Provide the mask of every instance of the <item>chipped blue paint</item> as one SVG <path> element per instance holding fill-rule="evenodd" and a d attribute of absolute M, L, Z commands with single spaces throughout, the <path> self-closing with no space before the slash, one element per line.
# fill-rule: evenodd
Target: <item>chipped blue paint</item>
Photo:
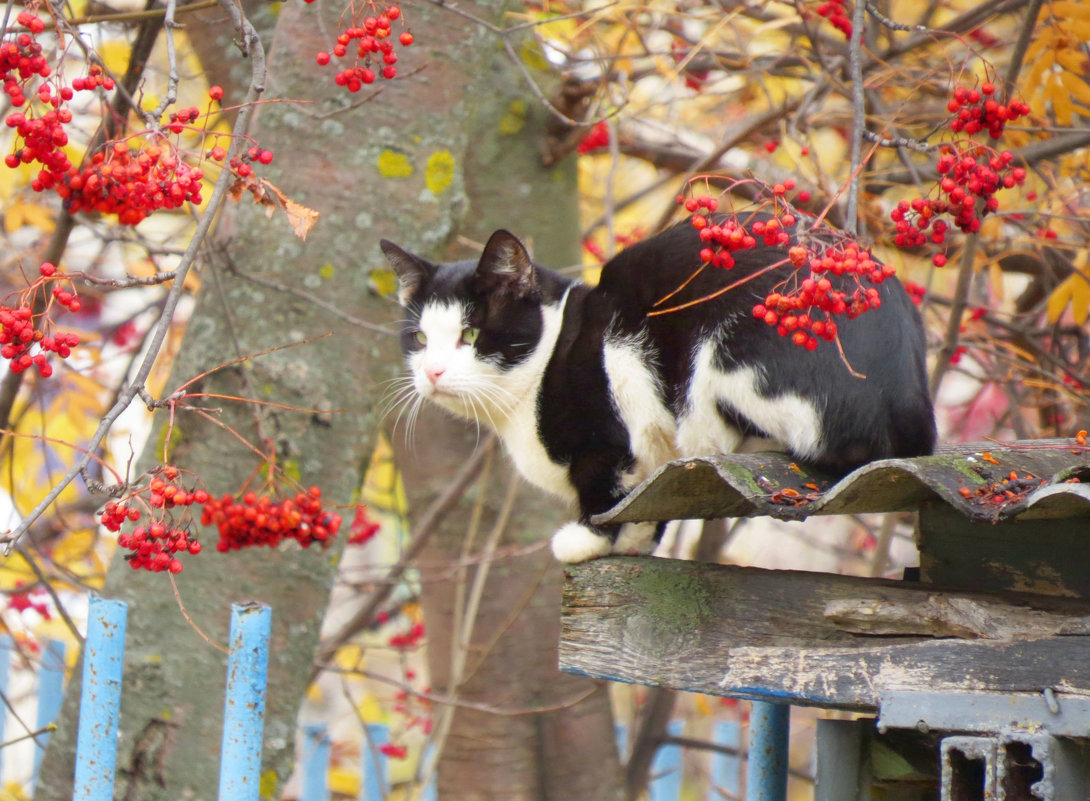
<path fill-rule="evenodd" d="M 78 729 L 73 801 L 112 801 L 117 747 L 118 722 L 120 707 L 127 608 L 123 602 L 92 597 L 90 601 L 87 636 L 83 656 L 82 688 Z"/>
<path fill-rule="evenodd" d="M 271 613 L 270 607 L 262 604 L 232 604 L 226 693 L 224 713 L 219 789 L 219 801 L 260 801 L 260 779 Z"/>
<path fill-rule="evenodd" d="M 789 706 L 785 704 L 776 704 L 765 702 L 753 702 L 751 708 L 746 791 L 746 801 L 785 801 L 787 784 L 789 727 Z"/>

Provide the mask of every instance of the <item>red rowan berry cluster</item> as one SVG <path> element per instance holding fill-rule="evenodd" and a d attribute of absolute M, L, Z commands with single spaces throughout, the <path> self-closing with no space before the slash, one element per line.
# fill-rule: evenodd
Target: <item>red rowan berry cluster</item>
<path fill-rule="evenodd" d="M 600 121 L 593 126 L 589 132 L 579 143 L 577 147 L 578 153 L 582 155 L 588 154 L 608 147 L 610 142 L 610 132 L 608 123 L 604 121 Z"/>
<path fill-rule="evenodd" d="M 399 58 L 393 39 L 393 22 L 403 18 L 400 6 L 393 3 L 380 11 L 372 0 L 369 13 L 354 13 L 350 23 L 338 36 L 332 52 L 324 51 L 317 53 L 316 62 L 323 67 L 330 64 L 333 58 L 353 58 L 352 64 L 337 73 L 333 81 L 353 93 L 360 91 L 364 85 L 373 83 L 379 75 L 387 80 L 397 76 L 396 64 Z M 414 41 L 413 33 L 404 29 L 396 39 L 402 47 L 410 47 Z"/>
<path fill-rule="evenodd" d="M 699 231 L 700 241 L 706 245 L 700 250 L 700 257 L 702 261 L 724 269 L 732 269 L 736 263 L 731 253 L 738 250 L 756 247 L 756 238 L 751 234 L 732 216 L 721 218 L 710 218 L 706 215 L 715 213 L 719 206 L 718 199 L 707 195 L 687 198 L 678 195 L 677 201 L 691 213 L 690 224 Z"/>
<path fill-rule="evenodd" d="M 219 532 L 218 551 L 226 551 L 261 545 L 276 547 L 283 539 L 294 539 L 306 548 L 316 541 L 326 547 L 337 534 L 341 523 L 341 515 L 323 509 L 320 488 L 312 487 L 306 492 L 276 503 L 267 496 L 259 496 L 253 492 L 246 492 L 239 500 L 228 494 L 219 499 L 211 499 L 204 503 L 200 520 L 203 525 L 215 525 Z"/>
<path fill-rule="evenodd" d="M 74 80 L 71 86 L 56 88 L 46 81 L 53 73 L 42 53 L 42 47 L 33 36 L 44 31 L 45 23 L 33 12 L 25 10 L 18 14 L 18 22 L 32 32 L 18 34 L 14 41 L 0 42 L 0 77 L 13 108 L 27 107 L 27 95 L 36 96 L 38 101 L 49 109 L 37 117 L 30 110 L 10 113 L 5 120 L 7 126 L 14 129 L 24 144 L 5 157 L 5 164 L 11 168 L 35 162 L 43 167 L 31 185 L 35 191 L 43 191 L 53 186 L 72 167 L 62 149 L 69 141 L 63 126 L 71 121 L 72 113 L 63 105 L 73 98 L 75 91 L 88 91 L 100 86 L 112 88 L 114 82 L 102 76 L 100 67 L 92 66 L 88 77 Z M 32 86 L 38 78 L 43 81 L 35 91 Z"/>
<path fill-rule="evenodd" d="M 1008 150 L 997 154 L 983 147 L 974 146 L 963 149 L 959 152 L 949 149 L 940 156 L 936 165 L 941 177 L 937 186 L 938 197 L 928 198 L 918 197 L 910 201 L 901 201 L 891 214 L 896 230 L 894 241 L 899 247 L 911 247 L 925 244 L 929 240 L 935 244 L 943 244 L 949 226 L 943 216 L 949 217 L 952 223 L 965 233 L 980 231 L 981 222 L 978 205 L 984 214 L 995 211 L 1000 207 L 996 192 L 1000 189 L 1023 184 L 1026 176 L 1025 169 L 1013 166 L 1014 157 Z M 937 256 L 937 263 L 940 267 L 946 260 Z"/>
<path fill-rule="evenodd" d="M 843 33 L 846 38 L 850 38 L 852 33 L 852 24 L 846 4 L 846 0 L 828 0 L 819 4 L 814 10 L 818 15 L 827 19 L 835 28 Z"/>
<path fill-rule="evenodd" d="M 838 329 L 831 316 L 840 315 L 852 319 L 882 304 L 876 286 L 895 273 L 894 267 L 875 262 L 869 251 L 854 242 L 832 244 L 815 240 L 810 246 L 794 245 L 788 252 L 788 260 L 797 270 L 808 269 L 810 274 L 789 291 L 773 291 L 766 296 L 764 302 L 753 307 L 753 316 L 776 328 L 779 336 L 790 337 L 793 343 L 808 350 L 816 349 L 819 339 L 835 341 Z M 850 276 L 857 286 L 849 292 L 835 287 L 829 276 Z M 873 286 L 863 286 L 867 281 Z"/>
<path fill-rule="evenodd" d="M 1000 138 L 1007 123 L 1030 113 L 1030 106 L 1020 99 L 1011 100 L 1008 104 L 999 103 L 993 96 L 997 88 L 990 82 L 984 82 L 978 90 L 960 86 L 956 87 L 953 95 L 947 105 L 947 110 L 956 116 L 950 122 L 950 127 L 953 132 L 972 136 L 986 129 L 992 139 Z"/>
<path fill-rule="evenodd" d="M 388 639 L 388 643 L 391 647 L 404 649 L 418 646 L 423 640 L 425 633 L 424 623 L 416 622 L 408 630 L 400 634 L 393 635 Z"/>
<path fill-rule="evenodd" d="M 200 204 L 203 171 L 186 163 L 169 143 L 148 146 L 139 151 L 131 150 L 125 143 L 115 142 L 104 151 L 97 152 L 82 168 L 71 168 L 55 188 L 69 212 L 92 211 L 117 215 L 119 224 L 136 225 L 157 209 L 177 209 L 187 202 Z"/>
<path fill-rule="evenodd" d="M 379 523 L 369 518 L 366 507 L 360 504 L 357 508 L 349 530 L 349 538 L 345 541 L 349 544 L 361 545 L 371 540 L 381 527 Z"/>
<path fill-rule="evenodd" d="M 47 110 L 36 117 L 30 110 L 13 112 L 6 117 L 7 126 L 14 129 L 21 144 L 4 158 L 10 168 L 37 162 L 42 168 L 30 184 L 34 191 L 55 190 L 70 213 L 85 211 L 115 214 L 122 225 L 136 225 L 157 209 L 175 209 L 188 202 L 200 204 L 203 170 L 186 162 L 177 146 L 160 133 L 152 137 L 154 143 L 133 151 L 123 142 L 114 142 L 92 156 L 81 168 L 74 167 L 62 151 L 69 139 L 64 127 L 73 117 L 66 105 L 77 91 L 112 90 L 115 84 L 98 65 L 90 66 L 87 77 L 75 78 L 70 85 L 56 89 L 48 82 L 42 82 L 33 93 Z M 33 80 L 49 78 L 52 70 L 41 54 L 42 48 L 30 34 L 20 34 L 14 42 L 0 42 L 0 75 L 13 106 L 24 106 Z M 202 115 L 197 107 L 188 107 L 172 113 L 164 127 L 168 133 L 178 135 L 187 130 L 204 130 L 196 124 Z M 248 158 L 234 158 L 229 167 L 243 179 L 253 173 L 250 160 L 268 164 L 273 159 L 270 151 L 252 148 Z M 19 21 L 33 31 L 45 30 L 41 20 L 29 12 L 22 12 Z M 221 87 L 210 88 L 210 99 L 217 101 L 224 95 Z"/>
<path fill-rule="evenodd" d="M 51 333 L 52 325 L 51 313 L 53 302 L 46 302 L 44 311 L 36 316 L 33 310 L 37 293 L 48 282 L 55 282 L 52 292 L 53 301 L 72 312 L 77 312 L 81 307 L 81 302 L 74 292 L 64 288 L 59 282 L 68 280 L 63 276 L 58 276 L 54 265 L 48 262 L 42 264 L 39 269 L 41 277 L 19 295 L 19 299 L 14 305 L 0 305 L 0 357 L 9 361 L 10 371 L 19 373 L 35 365 L 40 376 L 46 378 L 52 375 L 53 369 L 48 360 L 47 353 L 55 353 L 62 359 L 70 357 L 72 348 L 80 343 L 78 335 L 70 333 Z"/>
<path fill-rule="evenodd" d="M 24 10 L 18 13 L 17 22 L 32 32 L 18 34 L 13 41 L 0 41 L 0 78 L 3 82 L 5 92 L 8 96 L 13 107 L 22 107 L 26 104 L 25 87 L 36 76 L 46 79 L 51 73 L 51 68 L 42 54 L 42 47 L 31 34 L 44 32 L 45 23 L 34 13 Z"/>
<path fill-rule="evenodd" d="M 174 515 L 174 508 L 186 509 L 194 504 L 203 504 L 209 500 L 208 493 L 202 488 L 187 489 L 180 482 L 180 471 L 175 467 L 168 465 L 158 469 L 147 485 L 122 501 L 111 501 L 106 504 L 100 516 L 101 523 L 109 531 L 118 532 L 118 547 L 131 551 L 125 558 L 133 569 L 143 569 L 155 572 L 181 573 L 184 564 L 177 557 L 184 553 L 199 554 L 203 547 L 184 522 L 179 522 Z M 125 522 L 137 522 L 144 516 L 137 504 L 144 506 L 152 519 L 148 524 L 136 526 L 129 532 L 120 531 Z"/>
<path fill-rule="evenodd" d="M 842 315 L 850 319 L 880 306 L 881 300 L 876 286 L 895 273 L 894 267 L 876 262 L 869 251 L 847 236 L 828 233 L 803 237 L 787 232 L 796 226 L 797 219 L 786 199 L 787 194 L 795 189 L 795 181 L 789 180 L 771 187 L 773 213 L 754 214 L 745 222 L 739 214 L 715 214 L 719 207 L 719 199 L 706 195 L 676 198 L 691 214 L 690 223 L 698 230 L 701 242 L 700 259 L 708 264 L 726 269 L 735 267 L 734 252 L 757 247 L 759 241 L 767 247 L 779 249 L 786 257 L 778 264 L 770 262 L 769 268 L 783 267 L 788 276 L 751 311 L 755 317 L 776 328 L 778 334 L 809 350 L 815 350 L 820 340 L 835 341 L 838 330 L 832 316 Z"/>
<path fill-rule="evenodd" d="M 895 224 L 894 242 L 901 247 L 915 247 L 931 243 L 942 246 L 951 223 L 967 234 L 980 231 L 982 215 L 999 209 L 998 190 L 1023 184 L 1026 176 L 1024 168 L 1013 166 L 1014 157 L 1009 151 L 997 152 L 971 141 L 960 141 L 943 145 L 936 166 L 940 176 L 935 197 L 917 197 L 910 201 L 901 201 L 890 215 Z M 995 85 L 985 81 L 979 90 L 958 86 L 946 107 L 954 116 L 949 125 L 953 132 L 972 136 L 986 130 L 993 139 L 1000 137 L 1007 123 L 1029 114 L 1029 106 L 1017 98 L 1004 105 L 994 99 Z M 938 267 L 946 264 L 946 254 L 938 253 L 933 260 Z"/>
<path fill-rule="evenodd" d="M 24 590 L 20 592 L 14 592 L 8 596 L 7 609 L 11 609 L 21 614 L 26 611 L 33 611 L 46 620 L 52 619 L 49 596 L 46 590 L 40 588 L 31 590 Z M 24 582 L 17 582 L 15 586 L 17 590 L 24 586 Z"/>

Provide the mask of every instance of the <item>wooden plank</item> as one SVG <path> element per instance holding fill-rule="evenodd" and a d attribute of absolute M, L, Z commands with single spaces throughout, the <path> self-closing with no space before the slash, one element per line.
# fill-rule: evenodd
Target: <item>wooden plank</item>
<path fill-rule="evenodd" d="M 613 557 L 568 567 L 563 599 L 560 665 L 564 671 L 602 678 L 725 696 L 784 699 L 799 704 L 875 711 L 883 689 L 1039 692 L 1047 688 L 1090 696 L 1090 601 L 1024 593 L 974 593 L 921 584 L 793 571 L 776 571 L 654 558 Z"/>
<path fill-rule="evenodd" d="M 1053 595 L 1090 597 L 1090 522 L 1085 517 L 1045 521 L 1010 520 L 994 524 L 972 522 L 956 510 L 942 503 L 923 504 L 920 509 L 918 535 L 923 580 L 938 584 L 963 586 L 986 591 L 1011 590 Z"/>

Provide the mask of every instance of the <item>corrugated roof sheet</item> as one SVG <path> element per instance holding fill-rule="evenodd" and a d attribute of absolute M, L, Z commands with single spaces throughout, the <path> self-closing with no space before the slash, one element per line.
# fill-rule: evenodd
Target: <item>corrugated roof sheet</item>
<path fill-rule="evenodd" d="M 917 509 L 922 503 L 939 499 L 975 521 L 1090 516 L 1090 447 L 1078 445 L 1073 439 L 1021 440 L 1010 443 L 972 443 L 941 446 L 933 456 L 876 461 L 865 465 L 842 477 L 831 476 L 792 462 L 786 454 L 770 452 L 684 459 L 664 465 L 610 511 L 593 519 L 597 523 L 754 516 L 765 515 L 794 521 L 811 515 L 899 511 Z"/>

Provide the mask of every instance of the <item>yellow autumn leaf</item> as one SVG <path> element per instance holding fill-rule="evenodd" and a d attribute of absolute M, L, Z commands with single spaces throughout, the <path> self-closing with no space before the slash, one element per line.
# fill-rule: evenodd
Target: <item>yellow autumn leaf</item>
<path fill-rule="evenodd" d="M 1060 0 L 1049 4 L 1041 11 L 1046 12 L 1056 19 L 1066 19 L 1072 17 L 1081 17 L 1090 19 L 1090 4 L 1083 2 L 1074 2 L 1071 0 Z"/>
<path fill-rule="evenodd" d="M 358 770 L 335 766 L 330 768 L 327 779 L 329 790 L 337 796 L 357 797 L 359 792 L 360 780 Z"/>
<path fill-rule="evenodd" d="M 51 556 L 54 561 L 65 566 L 71 566 L 75 563 L 84 560 L 93 559 L 97 537 L 97 533 L 90 529 L 82 529 L 77 531 L 68 531 L 54 544 Z"/>
<path fill-rule="evenodd" d="M 1047 319 L 1052 323 L 1057 323 L 1069 305 L 1072 310 L 1072 315 L 1076 325 L 1083 325 L 1090 316 L 1090 276 L 1083 270 L 1076 272 L 1069 276 L 1055 288 L 1049 296 L 1046 308 Z"/>
<path fill-rule="evenodd" d="M 127 69 L 131 52 L 131 46 L 126 40 L 118 38 L 116 39 L 108 39 L 96 45 L 96 51 L 106 69 L 114 75 L 123 75 Z"/>
<path fill-rule="evenodd" d="M 34 227 L 44 232 L 52 232 L 55 226 L 54 212 L 45 206 L 17 198 L 13 202 L 4 217 L 4 229 L 8 234 L 28 225 Z"/>
<path fill-rule="evenodd" d="M 1085 105 L 1090 105 L 1090 88 L 1085 81 L 1076 75 L 1071 73 L 1065 72 L 1060 75 L 1060 79 L 1063 85 L 1074 98 L 1077 101 Z"/>
<path fill-rule="evenodd" d="M 383 705 L 379 701 L 374 694 L 367 692 L 356 706 L 360 718 L 370 723 L 382 723 L 387 722 L 389 718 Z"/>
<path fill-rule="evenodd" d="M 1081 53 L 1068 48 L 1061 48 L 1056 50 L 1056 60 L 1067 70 L 1078 75 L 1086 74 L 1087 61 L 1086 57 Z"/>
<path fill-rule="evenodd" d="M 37 577 L 33 570 L 23 557 L 19 553 L 14 553 L 7 558 L 0 569 L 0 589 L 7 591 L 13 590 L 22 584 L 35 581 Z"/>

